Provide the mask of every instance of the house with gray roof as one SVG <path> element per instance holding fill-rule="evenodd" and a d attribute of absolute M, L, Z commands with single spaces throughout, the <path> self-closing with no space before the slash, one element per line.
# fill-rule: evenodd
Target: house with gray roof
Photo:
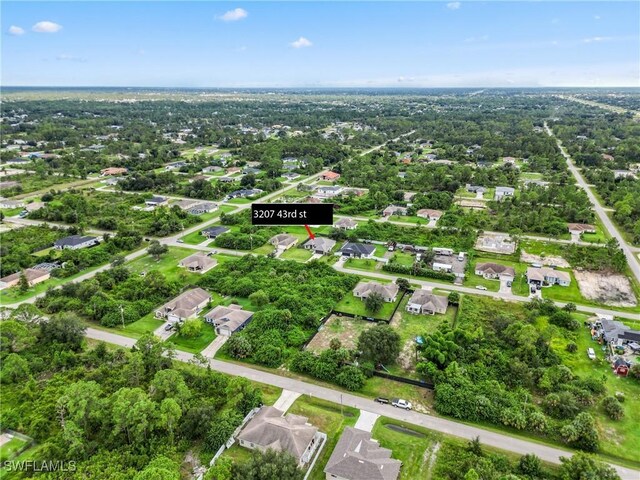
<path fill-rule="evenodd" d="M 604 318 L 599 321 L 601 328 L 601 335 L 604 340 L 615 345 L 630 343 L 635 342 L 640 342 L 640 331 L 631 329 L 621 322 Z"/>
<path fill-rule="evenodd" d="M 311 250 L 315 253 L 324 255 L 329 254 L 336 244 L 336 241 L 328 238 L 322 237 L 316 237 L 307 241 L 303 246 L 306 249 Z"/>
<path fill-rule="evenodd" d="M 340 251 L 343 256 L 358 258 L 372 258 L 375 252 L 375 248 L 374 245 L 351 242 L 347 242 L 341 249 Z"/>
<path fill-rule="evenodd" d="M 513 281 L 515 277 L 515 271 L 513 267 L 506 266 L 501 264 L 494 263 L 488 262 L 490 263 L 478 263 L 475 268 L 475 274 L 481 276 L 486 279 L 501 279 Z"/>
<path fill-rule="evenodd" d="M 546 267 L 538 268 L 532 267 L 528 267 L 526 273 L 527 280 L 530 285 L 534 285 L 540 287 L 544 285 L 554 285 L 569 286 L 571 282 L 571 275 L 567 272 L 561 271 Z"/>
<path fill-rule="evenodd" d="M 155 311 L 155 317 L 168 320 L 169 322 L 182 321 L 197 316 L 202 310 L 211 300 L 210 294 L 201 288 L 198 287 L 184 292 Z"/>
<path fill-rule="evenodd" d="M 201 231 L 201 235 L 211 239 L 211 238 L 215 239 L 218 236 L 230 230 L 229 229 L 228 227 L 219 226 L 215 226 L 213 227 L 209 227 Z"/>
<path fill-rule="evenodd" d="M 217 334 L 220 335 L 229 336 L 234 333 L 243 329 L 253 317 L 254 312 L 243 310 L 241 305 L 234 304 L 227 306 L 218 305 L 207 313 L 204 318 L 206 322 L 213 325 Z"/>
<path fill-rule="evenodd" d="M 279 234 L 272 237 L 268 242 L 279 250 L 286 250 L 292 247 L 297 244 L 298 240 L 295 236 L 285 233 Z"/>
<path fill-rule="evenodd" d="M 60 250 L 68 249 L 75 250 L 85 248 L 99 244 L 98 237 L 77 235 L 73 235 L 54 241 L 54 248 Z"/>
<path fill-rule="evenodd" d="M 433 315 L 436 313 L 445 314 L 448 306 L 448 299 L 446 296 L 436 295 L 429 290 L 423 289 L 415 290 L 408 302 L 406 308 L 407 312 L 414 314 L 420 314 Z"/>
<path fill-rule="evenodd" d="M 362 430 L 347 426 L 344 430 L 329 459 L 324 470 L 327 480 L 398 480 L 402 463 L 398 460 L 391 458 L 392 451 L 380 446 L 376 440 L 372 439 L 370 433 Z"/>
<path fill-rule="evenodd" d="M 363 300 L 373 293 L 377 293 L 381 295 L 385 302 L 395 302 L 399 289 L 399 288 L 395 283 L 387 284 L 383 284 L 373 281 L 367 282 L 359 282 L 356 286 L 353 291 L 354 296 Z"/>
<path fill-rule="evenodd" d="M 356 228 L 357 228 L 358 224 L 356 221 L 350 218 L 344 217 L 345 218 L 341 218 L 334 224 L 335 228 L 337 228 L 345 230 L 352 230 Z"/>
<path fill-rule="evenodd" d="M 283 415 L 283 412 L 271 406 L 263 406 L 253 418 L 249 420 L 237 437 L 240 445 L 251 450 L 257 449 L 263 452 L 270 449 L 280 452 L 285 451 L 292 455 L 297 461 L 299 466 L 303 466 L 309 462 L 320 443 L 323 434 L 314 426 L 309 423 L 307 417 L 291 414 Z"/>
<path fill-rule="evenodd" d="M 511 187 L 507 187 L 497 186 L 495 189 L 494 200 L 499 201 L 503 200 L 506 197 L 510 197 L 514 196 L 515 192 L 515 189 Z"/>

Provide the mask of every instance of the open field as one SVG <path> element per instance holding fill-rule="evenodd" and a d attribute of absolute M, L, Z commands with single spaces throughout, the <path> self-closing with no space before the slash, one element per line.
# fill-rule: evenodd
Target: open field
<path fill-rule="evenodd" d="M 364 320 L 355 319 L 347 317 L 341 317 L 336 315 L 332 315 L 316 334 L 305 349 L 318 353 L 330 348 L 330 341 L 335 338 L 339 339 L 343 348 L 352 349 L 356 347 L 358 339 L 361 333 L 369 328 L 375 326 L 375 323 Z"/>

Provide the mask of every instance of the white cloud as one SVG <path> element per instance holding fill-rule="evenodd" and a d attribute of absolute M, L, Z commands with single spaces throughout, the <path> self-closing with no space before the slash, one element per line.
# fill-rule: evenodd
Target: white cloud
<path fill-rule="evenodd" d="M 218 18 L 226 22 L 237 21 L 242 20 L 248 16 L 248 12 L 241 8 L 237 8 L 228 11 Z"/>
<path fill-rule="evenodd" d="M 67 54 L 61 54 L 56 57 L 56 60 L 61 61 L 65 61 L 78 62 L 83 63 L 87 61 L 86 58 L 80 57 L 75 56 Z"/>
<path fill-rule="evenodd" d="M 32 31 L 40 33 L 55 33 L 59 31 L 64 27 L 56 23 L 49 21 L 41 21 L 32 26 Z"/>
<path fill-rule="evenodd" d="M 146 53 L 147 52 L 143 49 L 139 49 L 138 52 L 139 55 L 145 55 Z"/>
<path fill-rule="evenodd" d="M 310 47 L 313 45 L 311 41 L 306 38 L 301 36 L 300 38 L 290 44 L 294 48 L 303 48 Z"/>
<path fill-rule="evenodd" d="M 456 10 L 461 8 L 461 2 L 457 2 L 457 1 L 455 2 L 451 2 L 446 4 L 446 7 L 451 10 Z"/>
<path fill-rule="evenodd" d="M 19 26 L 11 25 L 8 30 L 8 33 L 15 36 L 19 36 L 25 34 L 25 30 Z"/>
<path fill-rule="evenodd" d="M 595 15 L 592 17 L 596 20 L 600 20 L 601 18 L 601 16 L 599 15 Z"/>
<path fill-rule="evenodd" d="M 244 46 L 240 46 L 235 49 L 238 52 L 242 52 L 247 50 L 247 47 L 243 45 Z"/>
<path fill-rule="evenodd" d="M 611 37 L 593 36 L 595 37 L 591 37 L 583 39 L 584 44 L 585 43 L 595 43 L 608 41 L 615 40 L 613 39 L 615 38 Z"/>

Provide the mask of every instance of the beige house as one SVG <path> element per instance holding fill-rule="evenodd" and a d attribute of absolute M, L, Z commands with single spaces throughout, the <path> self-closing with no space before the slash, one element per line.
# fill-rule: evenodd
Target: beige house
<path fill-rule="evenodd" d="M 442 218 L 443 213 L 442 211 L 430 209 L 421 209 L 416 212 L 416 216 L 430 220 L 438 220 L 441 216 Z"/>
<path fill-rule="evenodd" d="M 165 319 L 170 322 L 180 321 L 197 316 L 211 300 L 211 296 L 206 291 L 201 288 L 196 288 L 185 291 L 181 294 L 155 311 L 155 317 Z"/>
<path fill-rule="evenodd" d="M 365 299 L 373 293 L 377 293 L 381 295 L 385 302 L 395 302 L 399 289 L 397 285 L 393 283 L 384 285 L 374 281 L 370 281 L 368 282 L 361 282 L 357 284 L 353 291 L 353 295 L 358 298 Z"/>
<path fill-rule="evenodd" d="M 338 220 L 334 225 L 337 228 L 347 230 L 351 230 L 356 229 L 358 225 L 356 221 L 350 218 L 345 217 Z"/>
<path fill-rule="evenodd" d="M 417 289 L 412 295 L 407 304 L 406 310 L 410 313 L 415 314 L 422 314 L 433 315 L 436 313 L 445 314 L 448 306 L 448 300 L 447 296 L 435 295 L 431 291 L 423 289 Z"/>
<path fill-rule="evenodd" d="M 240 445 L 249 449 L 256 449 L 264 452 L 269 449 L 277 451 L 286 451 L 295 458 L 301 467 L 310 461 L 320 442 L 322 435 L 317 428 L 308 423 L 308 419 L 302 416 L 291 414 L 284 416 L 282 411 L 270 406 L 263 406 L 258 412 L 246 425 L 237 437 Z"/>
<path fill-rule="evenodd" d="M 18 272 L 4 277 L 0 279 L 0 290 L 13 287 L 19 284 L 21 275 L 23 272 L 25 276 L 30 287 L 31 286 L 43 282 L 50 278 L 50 273 L 47 271 L 38 269 L 28 268 L 22 272 Z"/>
<path fill-rule="evenodd" d="M 317 237 L 309 240 L 302 246 L 306 249 L 311 250 L 315 253 L 324 255 L 329 254 L 336 244 L 336 241 L 328 238 L 321 237 Z"/>
<path fill-rule="evenodd" d="M 402 463 L 398 460 L 391 458 L 392 451 L 380 446 L 377 441 L 371 438 L 371 433 L 362 430 L 347 426 L 344 430 L 329 459 L 324 470 L 327 480 L 398 480 Z"/>
<path fill-rule="evenodd" d="M 594 225 L 578 223 L 568 223 L 567 226 L 569 233 L 579 235 L 583 233 L 596 233 L 596 228 Z"/>
<path fill-rule="evenodd" d="M 486 279 L 501 279 L 513 281 L 515 277 L 515 272 L 514 268 L 507 266 L 495 263 L 478 263 L 475 268 L 475 274 L 481 276 Z"/>
<path fill-rule="evenodd" d="M 178 265 L 186 269 L 190 272 L 203 274 L 211 269 L 217 265 L 217 260 L 209 256 L 203 252 L 198 252 L 194 254 L 187 257 L 180 261 Z"/>
<path fill-rule="evenodd" d="M 527 280 L 530 285 L 534 285 L 540 287 L 545 284 L 550 285 L 554 285 L 569 286 L 571 282 L 571 275 L 567 272 L 561 271 L 546 267 L 539 268 L 529 267 L 526 273 Z"/>
<path fill-rule="evenodd" d="M 276 235 L 269 240 L 269 243 L 275 247 L 279 250 L 286 250 L 296 245 L 298 241 L 297 238 L 289 234 L 284 233 Z"/>

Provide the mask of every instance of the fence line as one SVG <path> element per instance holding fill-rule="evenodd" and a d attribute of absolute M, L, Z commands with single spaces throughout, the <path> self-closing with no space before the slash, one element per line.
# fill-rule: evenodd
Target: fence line
<path fill-rule="evenodd" d="M 377 370 L 373 370 L 373 375 L 379 377 L 404 383 L 432 390 L 435 388 L 435 385 L 424 381 L 407 378 L 394 375 L 383 372 Z"/>

